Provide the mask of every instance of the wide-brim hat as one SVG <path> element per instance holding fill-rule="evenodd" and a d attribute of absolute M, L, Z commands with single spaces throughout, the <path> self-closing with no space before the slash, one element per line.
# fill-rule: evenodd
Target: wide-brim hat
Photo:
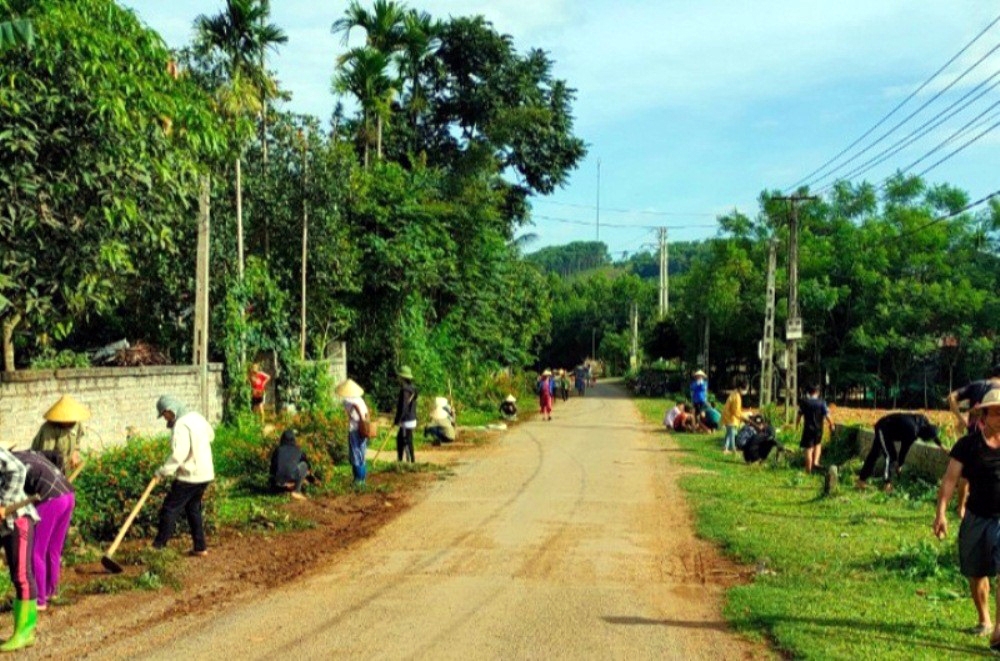
<path fill-rule="evenodd" d="M 364 390 L 352 379 L 348 378 L 337 386 L 334 393 L 343 398 L 352 397 L 360 397 L 364 394 Z"/>
<path fill-rule="evenodd" d="M 547 369 L 543 371 L 542 376 L 552 376 L 552 371 L 549 369 Z"/>
<path fill-rule="evenodd" d="M 413 372 L 409 366 L 403 365 L 398 369 L 397 373 L 397 377 L 409 380 L 413 380 Z"/>
<path fill-rule="evenodd" d="M 699 376 L 708 378 L 705 372 L 699 369 L 693 373 L 694 378 Z"/>
<path fill-rule="evenodd" d="M 450 417 L 447 412 L 441 407 L 436 407 L 430 414 L 431 420 L 450 420 Z"/>
<path fill-rule="evenodd" d="M 436 407 L 442 408 L 448 406 L 448 399 L 445 397 L 435 397 L 434 402 Z"/>
<path fill-rule="evenodd" d="M 995 389 L 988 391 L 980 403 L 973 408 L 977 409 L 982 409 L 1000 406 L 1000 389 L 993 388 Z"/>
<path fill-rule="evenodd" d="M 64 395 L 43 415 L 44 419 L 51 422 L 62 423 L 75 423 L 84 421 L 90 419 L 91 415 L 89 408 L 84 405 L 70 395 Z"/>
<path fill-rule="evenodd" d="M 511 394 L 508 394 L 504 401 L 514 403 L 516 402 L 516 398 Z"/>

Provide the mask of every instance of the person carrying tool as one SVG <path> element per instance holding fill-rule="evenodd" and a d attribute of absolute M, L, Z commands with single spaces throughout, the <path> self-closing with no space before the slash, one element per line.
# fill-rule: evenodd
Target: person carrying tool
<path fill-rule="evenodd" d="M 12 636 L 0 646 L 0 652 L 9 652 L 32 646 L 35 642 L 35 630 L 37 622 L 37 599 L 38 595 L 33 562 L 35 530 L 39 517 L 35 507 L 30 503 L 24 489 L 28 469 L 9 450 L 15 443 L 0 444 L 0 515 L 3 519 L 0 530 L 11 581 L 15 590 L 12 608 L 14 619 L 14 631 Z"/>
<path fill-rule="evenodd" d="M 33 558 L 33 566 L 37 590 L 37 608 L 41 611 L 46 610 L 50 601 L 58 594 L 62 556 L 75 505 L 75 494 L 72 485 L 57 467 L 41 454 L 33 451 L 18 451 L 12 453 L 27 469 L 24 490 L 26 494 L 37 498 L 35 506 L 40 519 L 35 528 Z"/>
<path fill-rule="evenodd" d="M 170 456 L 156 474 L 159 479 L 176 476 L 160 509 L 158 531 L 152 546 L 157 549 L 165 548 L 174 533 L 177 518 L 183 510 L 186 515 L 193 541 L 192 556 L 206 556 L 207 551 L 202 514 L 202 499 L 207 488 L 214 479 L 214 470 L 211 444 L 214 439 L 214 431 L 208 421 L 198 412 L 189 410 L 180 400 L 170 395 L 162 395 L 156 403 L 158 417 L 164 418 L 168 428 L 172 430 Z"/>
<path fill-rule="evenodd" d="M 297 443 L 295 432 L 289 428 L 282 433 L 279 444 L 272 453 L 270 461 L 270 479 L 272 488 L 280 492 L 287 493 L 294 499 L 302 500 L 306 498 L 303 492 L 303 483 L 311 477 L 310 466 L 308 459 Z"/>
<path fill-rule="evenodd" d="M 413 384 L 413 374 L 411 369 L 404 365 L 398 370 L 397 375 L 400 381 L 400 389 L 398 394 L 396 411 L 393 424 L 399 427 L 397 434 L 397 461 L 403 461 L 404 456 L 411 462 L 415 462 L 413 442 L 413 433 L 417 426 L 417 420 L 416 405 L 418 393 Z"/>
<path fill-rule="evenodd" d="M 360 425 L 362 420 L 369 415 L 369 410 L 363 398 L 364 391 L 353 379 L 347 379 L 337 386 L 335 393 L 343 399 L 343 405 L 348 418 L 348 456 L 355 484 L 364 485 L 366 478 L 366 464 L 367 440 L 361 433 Z"/>
<path fill-rule="evenodd" d="M 31 450 L 44 453 L 60 470 L 68 473 L 74 470 L 81 462 L 79 451 L 81 441 L 84 434 L 82 423 L 91 417 L 90 410 L 70 395 L 63 395 L 44 415 L 45 420 L 31 443 Z"/>
<path fill-rule="evenodd" d="M 899 475 L 910 449 L 916 441 L 921 440 L 935 443 L 939 449 L 944 450 L 938 436 L 938 430 L 925 415 L 910 413 L 891 413 L 878 420 L 875 425 L 873 443 L 860 471 L 856 485 L 859 490 L 867 487 L 867 481 L 873 474 L 876 462 L 881 455 L 885 458 L 884 478 L 885 482 L 884 489 L 887 493 L 892 490 L 892 479 Z M 896 442 L 900 443 L 900 449 L 897 456 Z"/>

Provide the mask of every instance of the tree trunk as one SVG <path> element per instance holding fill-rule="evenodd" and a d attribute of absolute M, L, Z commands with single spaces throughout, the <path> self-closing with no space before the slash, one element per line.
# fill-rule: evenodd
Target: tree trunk
<path fill-rule="evenodd" d="M 237 249 L 238 255 L 238 275 L 241 282 L 243 280 L 244 272 L 244 239 L 242 209 L 242 192 L 241 169 L 241 159 L 238 155 L 235 162 L 236 198 Z"/>
<path fill-rule="evenodd" d="M 262 184 L 266 181 L 268 160 L 267 129 L 267 95 L 262 93 L 261 137 L 262 159 L 261 177 Z M 265 259 L 269 258 L 269 217 L 270 215 L 266 209 L 262 215 L 263 223 L 263 247 Z"/>
<path fill-rule="evenodd" d="M 22 319 L 20 313 L 15 313 L 3 321 L 3 336 L 2 341 L 3 345 L 4 367 L 4 372 L 11 373 L 15 371 L 15 359 L 13 341 L 13 334 L 15 329 Z"/>

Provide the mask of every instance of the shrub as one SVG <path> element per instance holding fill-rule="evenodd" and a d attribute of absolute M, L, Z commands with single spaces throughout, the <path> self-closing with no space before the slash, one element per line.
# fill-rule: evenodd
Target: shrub
<path fill-rule="evenodd" d="M 77 504 L 74 519 L 82 537 L 91 543 L 111 540 L 159 467 L 163 464 L 171 449 L 168 437 L 133 439 L 128 444 L 90 455 L 87 466 L 74 483 Z M 168 489 L 161 484 L 153 492 L 131 527 L 131 537 L 153 537 L 157 527 L 157 514 Z M 212 532 L 217 505 L 215 488 L 209 487 L 204 500 L 206 529 Z"/>

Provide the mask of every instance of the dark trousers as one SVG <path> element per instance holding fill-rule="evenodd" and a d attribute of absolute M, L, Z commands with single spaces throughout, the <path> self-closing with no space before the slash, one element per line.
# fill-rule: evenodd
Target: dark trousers
<path fill-rule="evenodd" d="M 193 542 L 193 551 L 203 551 L 207 549 L 203 525 L 202 506 L 202 499 L 205 491 L 210 483 L 190 483 L 174 480 L 160 510 L 158 532 L 153 544 L 154 548 L 164 548 L 172 537 L 174 533 L 177 519 L 183 510 L 186 515 Z"/>
<path fill-rule="evenodd" d="M 408 429 L 400 427 L 397 433 L 396 443 L 397 457 L 397 461 L 403 461 L 405 455 L 408 461 L 415 462 L 414 454 L 413 439 L 413 429 Z"/>
<path fill-rule="evenodd" d="M 891 483 L 905 458 L 911 444 L 901 443 L 901 452 L 897 454 L 895 440 L 887 439 L 881 430 L 876 429 L 874 441 L 858 476 L 860 480 L 867 481 L 872 475 L 879 456 L 885 458 L 884 477 L 887 483 Z"/>
<path fill-rule="evenodd" d="M 6 534 L 2 539 L 11 581 L 15 589 L 15 599 L 23 601 L 34 601 L 38 596 L 33 563 L 33 556 L 35 521 L 29 517 L 25 516 L 14 519 L 14 530 L 5 530 Z M 6 525 L 1 521 L 0 525 Z"/>

